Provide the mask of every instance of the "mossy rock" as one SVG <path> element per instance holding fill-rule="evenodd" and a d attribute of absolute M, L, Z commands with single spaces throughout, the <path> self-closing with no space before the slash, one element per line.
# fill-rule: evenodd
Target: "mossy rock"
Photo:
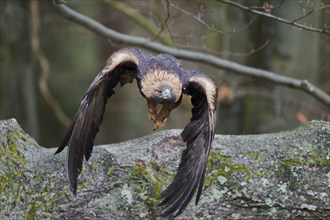
<path fill-rule="evenodd" d="M 90 161 L 84 163 L 84 169 L 78 180 L 78 197 L 73 197 L 69 191 L 66 176 L 66 153 L 54 156 L 55 149 L 48 149 L 41 147 L 21 129 L 15 119 L 0 121 L 0 219 L 156 219 L 158 210 L 154 208 L 157 197 L 173 179 L 185 146 L 180 137 L 181 130 L 173 130 L 163 131 L 147 136 L 117 144 L 105 145 L 95 147 Z M 209 160 L 204 190 L 200 202 L 196 207 L 193 201 L 177 219 L 330 219 L 330 122 L 312 121 L 292 131 L 270 134 L 242 136 L 216 135 L 213 148 Z"/>

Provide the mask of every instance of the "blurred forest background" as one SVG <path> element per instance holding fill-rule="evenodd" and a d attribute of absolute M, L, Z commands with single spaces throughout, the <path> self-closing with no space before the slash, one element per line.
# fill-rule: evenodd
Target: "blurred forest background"
<path fill-rule="evenodd" d="M 65 4 L 76 11 L 92 18 L 110 28 L 119 32 L 135 36 L 141 36 L 168 46 L 206 53 L 245 65 L 259 68 L 295 78 L 307 80 L 328 94 L 330 93 L 330 34 L 310 31 L 241 9 L 223 1 L 159 0 L 130 0 L 116 1 L 68 0 Z M 54 147 L 59 145 L 70 122 L 74 117 L 84 93 L 96 75 L 103 67 L 107 59 L 114 51 L 127 46 L 101 37 L 87 29 L 62 17 L 53 9 L 50 1 L 0 0 L 1 58 L 0 93 L 0 119 L 16 118 L 23 128 L 43 146 Z M 208 65 L 190 61 L 182 60 L 182 65 L 186 68 L 203 71 L 215 79 L 220 88 L 217 133 L 224 134 L 252 134 L 276 132 L 293 128 L 312 119 L 329 120 L 329 106 L 301 91 L 261 80 L 257 78 L 246 77 Z M 101 129 L 94 144 L 112 143 L 151 134 L 153 123 L 148 120 L 146 102 L 137 89 L 136 81 L 117 90 L 116 95 L 109 100 Z M 241 5 L 291 21 L 295 21 L 308 27 L 330 30 L 330 0 L 232 0 Z M 164 129 L 183 128 L 189 121 L 191 114 L 190 97 L 183 99 L 183 104 L 173 112 Z"/>

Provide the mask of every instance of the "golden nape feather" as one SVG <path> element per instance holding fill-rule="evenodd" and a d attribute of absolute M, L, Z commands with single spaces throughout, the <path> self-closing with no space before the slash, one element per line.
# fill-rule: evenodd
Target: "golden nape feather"
<path fill-rule="evenodd" d="M 169 71 L 170 70 L 162 69 L 152 69 L 145 73 L 143 78 L 141 80 L 141 90 L 144 95 L 148 98 L 150 99 L 154 94 L 162 85 L 166 85 L 172 88 L 176 98 L 174 102 L 178 101 L 182 94 L 182 83 L 178 75 Z"/>
<path fill-rule="evenodd" d="M 158 207 L 161 211 L 161 217 L 177 216 L 183 211 L 196 194 L 196 205 L 201 195 L 205 178 L 207 160 L 213 140 L 216 121 L 217 93 L 217 87 L 214 81 L 204 73 L 182 68 L 177 59 L 169 54 L 162 54 L 158 56 L 154 56 L 134 48 L 124 48 L 112 54 L 104 67 L 95 78 L 86 92 L 74 119 L 61 144 L 55 154 L 60 153 L 68 143 L 68 175 L 71 192 L 76 196 L 77 186 L 77 180 L 83 165 L 83 157 L 88 160 L 92 153 L 94 140 L 102 122 L 106 103 L 114 93 L 114 88 L 119 84 L 123 85 L 136 79 L 141 95 L 146 98 L 149 118 L 154 121 L 154 130 L 163 127 L 172 110 L 180 104 L 183 94 L 191 96 L 192 110 L 192 116 L 190 121 L 185 127 L 181 135 L 183 141 L 188 144 L 182 155 L 179 167 L 173 181 L 160 195 Z M 159 112 L 156 108 L 158 104 L 163 105 Z"/>

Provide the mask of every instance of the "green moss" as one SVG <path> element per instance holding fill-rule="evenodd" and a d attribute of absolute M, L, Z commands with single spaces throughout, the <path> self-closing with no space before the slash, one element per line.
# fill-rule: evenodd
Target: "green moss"
<path fill-rule="evenodd" d="M 110 175 L 114 172 L 114 166 L 113 165 L 109 167 L 107 173 L 108 177 Z"/>
<path fill-rule="evenodd" d="M 91 165 L 92 169 L 94 169 L 98 168 L 99 164 L 98 162 L 93 162 Z"/>
<path fill-rule="evenodd" d="M 220 151 L 215 152 L 211 150 L 209 158 L 207 167 L 209 171 L 207 171 L 207 174 L 205 180 L 204 187 L 208 187 L 212 185 L 213 182 L 218 181 L 219 177 L 223 177 L 224 178 L 229 179 L 232 174 L 233 176 L 233 173 L 242 172 L 246 173 L 251 171 L 248 167 L 241 165 L 233 164 L 233 159 L 230 157 L 222 155 Z"/>
<path fill-rule="evenodd" d="M 56 202 L 62 198 L 64 198 L 52 193 L 52 187 L 56 185 L 60 186 L 59 181 L 54 180 L 49 172 L 46 172 L 44 166 L 34 170 L 38 172 L 31 171 L 29 166 L 27 164 L 27 160 L 22 152 L 26 150 L 25 145 L 34 146 L 30 138 L 19 130 L 14 130 L 3 136 L 0 148 L 0 207 L 5 207 L 0 210 L 0 216 L 10 216 L 14 209 L 15 211 L 16 218 L 21 219 L 34 219 L 38 218 L 38 215 L 42 214 L 50 213 L 57 208 Z"/>
<path fill-rule="evenodd" d="M 154 207 L 159 201 L 157 199 L 161 192 L 162 187 L 166 185 L 165 183 L 172 177 L 168 170 L 158 165 L 158 163 L 152 161 L 146 164 L 142 160 L 139 165 L 133 166 L 124 166 L 116 163 L 112 163 L 111 165 L 107 167 L 107 172 L 106 174 L 109 179 L 109 181 L 115 183 L 110 190 L 114 197 L 123 198 L 120 200 L 120 204 L 116 204 L 117 208 L 125 207 L 125 209 L 132 209 L 139 211 L 134 211 L 140 214 L 136 217 L 143 219 L 147 216 L 152 216 L 156 217 L 156 211 Z M 100 166 L 99 169 L 103 169 Z"/>
<path fill-rule="evenodd" d="M 301 161 L 299 159 L 295 158 L 296 159 L 283 160 L 283 165 L 288 166 L 286 167 L 291 167 L 301 165 Z"/>
<path fill-rule="evenodd" d="M 145 167 L 137 166 L 134 170 L 134 174 L 132 175 L 142 175 L 152 186 L 153 195 L 148 198 L 148 200 L 154 204 L 157 202 L 156 197 L 157 199 L 160 195 L 162 186 L 163 186 L 165 182 L 166 176 L 162 175 L 167 172 L 165 170 L 160 168 L 155 162 L 150 162 L 148 166 L 143 166 Z"/>
<path fill-rule="evenodd" d="M 260 152 L 256 151 L 248 151 L 244 153 L 244 155 L 250 158 L 255 159 L 257 160 L 260 156 Z"/>
<path fill-rule="evenodd" d="M 32 203 L 30 208 L 27 214 L 26 219 L 27 220 L 32 220 L 36 218 L 36 209 L 37 207 L 35 203 Z"/>
<path fill-rule="evenodd" d="M 321 158 L 325 156 L 315 153 L 311 153 L 313 154 L 306 155 L 302 155 L 298 157 L 291 158 L 287 160 L 283 160 L 283 165 L 288 166 L 286 167 L 304 166 L 306 165 L 311 166 L 330 166 L 330 161 L 325 158 Z"/>
<path fill-rule="evenodd" d="M 139 209 L 140 218 L 149 215 L 154 212 L 153 207 L 155 203 L 155 197 L 159 195 L 160 187 L 157 183 L 153 175 L 151 174 L 150 167 L 146 166 L 136 166 L 134 167 L 130 167 L 128 170 L 129 175 L 127 175 L 129 188 L 132 190 L 132 196 L 136 196 L 135 197 L 134 201 L 140 201 L 139 203 L 129 204 L 128 205 Z"/>

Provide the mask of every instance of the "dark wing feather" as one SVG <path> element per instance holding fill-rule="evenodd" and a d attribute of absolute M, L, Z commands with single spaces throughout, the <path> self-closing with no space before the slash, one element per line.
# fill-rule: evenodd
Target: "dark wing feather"
<path fill-rule="evenodd" d="M 179 215 L 189 203 L 197 190 L 196 201 L 196 205 L 198 202 L 202 191 L 205 178 L 205 172 L 209 153 L 214 136 L 214 132 L 216 119 L 217 87 L 213 80 L 204 74 L 200 73 L 194 73 L 190 78 L 184 93 L 192 96 L 192 117 L 190 122 L 184 129 L 181 135 L 184 142 L 187 142 L 187 148 L 183 151 L 181 161 L 179 165 L 178 171 L 173 181 L 166 190 L 162 192 L 159 198 L 164 200 L 157 206 L 164 209 L 162 217 L 175 216 Z"/>
<path fill-rule="evenodd" d="M 82 169 L 83 157 L 87 160 L 90 158 L 93 148 L 93 144 L 95 137 L 99 130 L 99 127 L 102 121 L 107 101 L 114 93 L 113 88 L 119 83 L 122 85 L 133 80 L 136 76 L 138 71 L 137 67 L 139 62 L 138 57 L 139 50 L 135 49 L 124 49 L 112 54 L 103 70 L 97 75 L 84 96 L 74 120 L 70 127 L 61 144 L 55 154 L 59 153 L 64 149 L 66 144 L 69 143 L 68 158 L 68 172 L 70 188 L 74 195 L 76 195 L 77 185 L 77 179 Z"/>

